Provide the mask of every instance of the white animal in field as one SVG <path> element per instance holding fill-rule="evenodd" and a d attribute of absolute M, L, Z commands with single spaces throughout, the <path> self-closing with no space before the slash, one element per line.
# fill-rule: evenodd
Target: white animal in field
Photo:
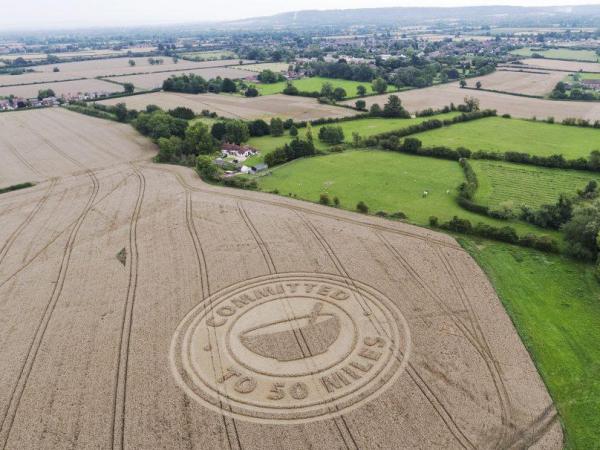
<path fill-rule="evenodd" d="M 424 192 L 423 190 L 423 194 L 422 197 L 424 198 L 428 196 L 428 192 L 426 189 Z"/>

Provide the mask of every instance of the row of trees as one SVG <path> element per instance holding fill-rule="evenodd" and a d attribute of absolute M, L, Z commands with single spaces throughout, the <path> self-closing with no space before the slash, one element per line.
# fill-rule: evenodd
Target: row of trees
<path fill-rule="evenodd" d="M 218 77 L 213 79 L 207 80 L 200 76 L 191 73 L 177 76 L 174 75 L 170 77 L 163 82 L 163 90 L 168 91 L 197 94 L 209 92 L 216 93 L 224 92 L 229 93 L 233 93 L 237 92 L 238 88 L 237 84 L 229 78 L 224 78 Z"/>

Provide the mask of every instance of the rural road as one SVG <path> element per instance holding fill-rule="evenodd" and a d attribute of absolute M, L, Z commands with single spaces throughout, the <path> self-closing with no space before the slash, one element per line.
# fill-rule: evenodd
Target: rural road
<path fill-rule="evenodd" d="M 485 274 L 451 237 L 418 227 L 260 193 L 216 187 L 203 183 L 191 169 L 150 163 L 155 148 L 130 127 L 57 109 L 0 114 L 0 186 L 35 180 L 36 187 L 0 195 L 0 449 L 127 448 L 187 448 L 262 449 L 291 448 L 485 448 L 562 448 L 562 433 L 550 396 Z"/>

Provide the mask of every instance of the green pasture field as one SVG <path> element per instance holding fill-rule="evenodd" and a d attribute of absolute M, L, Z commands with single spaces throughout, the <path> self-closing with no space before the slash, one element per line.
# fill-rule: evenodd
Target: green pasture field
<path fill-rule="evenodd" d="M 543 204 L 550 204 L 555 203 L 561 193 L 576 194 L 578 189 L 583 189 L 590 180 L 600 181 L 600 174 L 592 172 L 546 168 L 497 161 L 477 160 L 472 160 L 471 164 L 478 178 L 479 186 L 474 199 L 477 203 L 495 207 L 505 202 L 512 202 L 514 207 L 524 205 L 535 208 Z"/>
<path fill-rule="evenodd" d="M 469 220 L 474 224 L 481 222 L 500 227 L 508 225 L 512 226 L 520 233 L 553 234 L 522 222 L 497 220 L 466 211 L 456 203 L 457 186 L 465 180 L 462 170 L 457 162 L 432 158 L 375 150 L 359 150 L 301 159 L 274 168 L 267 174 L 256 178 L 262 191 L 276 191 L 285 196 L 292 194 L 301 199 L 317 202 L 321 193 L 328 193 L 332 201 L 335 195 L 340 199 L 340 208 L 355 210 L 357 203 L 362 200 L 369 206 L 371 214 L 381 210 L 390 213 L 401 211 L 407 215 L 410 222 L 419 225 L 428 225 L 429 216 L 437 216 L 441 222 L 449 220 L 455 215 Z M 424 191 L 428 192 L 427 196 L 423 195 Z"/>
<path fill-rule="evenodd" d="M 360 82 L 340 79 L 336 79 L 320 77 L 310 77 L 291 81 L 292 83 L 300 91 L 304 91 L 311 92 L 316 91 L 320 92 L 323 84 L 327 82 L 331 83 L 334 88 L 341 87 L 347 92 L 347 98 L 357 97 L 357 92 L 356 90 L 359 85 L 363 85 L 366 89 L 368 94 L 374 94 L 372 87 L 370 82 Z M 255 86 L 261 95 L 268 95 L 281 93 L 287 85 L 287 81 L 269 84 L 256 83 Z M 387 92 L 396 92 L 397 88 L 389 84 Z"/>
<path fill-rule="evenodd" d="M 555 154 L 562 154 L 568 159 L 587 157 L 591 151 L 596 149 L 600 150 L 600 129 L 586 128 L 518 119 L 507 119 L 500 117 L 491 117 L 424 132 L 411 136 L 421 140 L 424 146 L 445 146 L 453 148 L 464 147 L 474 151 L 481 150 L 497 152 L 516 151 L 542 156 L 549 156 Z"/>
<path fill-rule="evenodd" d="M 578 60 L 583 61 L 598 62 L 600 59 L 594 50 L 582 50 L 563 48 L 553 49 L 549 49 L 541 51 L 536 51 L 529 48 L 522 48 L 511 51 L 512 54 L 526 57 L 530 57 L 535 53 L 542 55 L 548 59 Z"/>
<path fill-rule="evenodd" d="M 600 440 L 600 343 L 600 285 L 594 274 L 594 266 L 575 261 L 562 256 L 549 254 L 496 242 L 459 238 L 461 243 L 488 275 L 547 386 L 560 415 L 565 433 L 565 449 L 596 449 Z"/>
<path fill-rule="evenodd" d="M 329 124 L 332 126 L 340 126 L 343 130 L 346 143 L 352 141 L 352 133 L 356 132 L 363 138 L 381 133 L 400 129 L 435 118 L 441 120 L 452 118 L 460 113 L 452 112 L 451 113 L 441 114 L 430 117 L 421 117 L 405 119 L 366 118 Z M 265 155 L 284 145 L 292 139 L 287 130 L 283 136 L 273 137 L 269 135 L 261 137 L 252 137 L 247 144 L 260 150 L 260 154 L 247 160 L 247 164 L 255 164 L 263 161 Z M 329 146 L 318 140 L 319 129 L 324 125 L 312 127 L 312 132 L 315 145 L 318 149 L 326 149 Z M 306 127 L 299 130 L 299 137 L 304 139 L 306 131 Z"/>

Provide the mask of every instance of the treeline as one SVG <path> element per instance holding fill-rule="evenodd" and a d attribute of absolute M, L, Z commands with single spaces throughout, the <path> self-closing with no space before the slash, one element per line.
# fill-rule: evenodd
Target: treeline
<path fill-rule="evenodd" d="M 496 116 L 496 110 L 484 110 L 480 111 L 475 111 L 465 112 L 450 119 L 438 120 L 440 119 L 432 119 L 400 129 L 371 136 L 365 140 L 365 145 L 372 147 L 376 146 L 380 146 L 385 149 L 397 151 L 409 151 L 414 147 L 409 147 L 406 149 L 400 141 L 400 138 L 414 134 L 455 124 L 479 119 L 489 117 Z M 436 147 L 444 150 L 440 152 L 444 159 L 453 159 L 457 160 L 463 157 L 469 157 L 472 152 L 463 148 L 458 151 L 444 147 Z M 434 154 L 439 152 L 423 149 L 419 140 L 418 149 L 412 153 L 417 153 L 417 150 L 425 153 L 429 152 Z"/>
<path fill-rule="evenodd" d="M 229 78 L 224 78 L 218 77 L 213 79 L 207 80 L 201 76 L 190 73 L 191 74 L 173 75 L 164 81 L 162 88 L 166 91 L 179 92 L 195 94 L 205 93 L 209 92 L 214 93 L 226 92 L 227 93 L 234 93 L 238 91 L 238 87 L 236 83 Z"/>
<path fill-rule="evenodd" d="M 538 236 L 530 233 L 522 236 L 519 236 L 515 229 L 509 226 L 501 227 L 495 227 L 479 222 L 474 227 L 468 219 L 463 219 L 456 216 L 447 222 L 439 223 L 438 218 L 434 216 L 430 216 L 429 222 L 432 227 L 438 227 L 448 231 L 481 237 L 539 250 L 548 252 L 559 253 L 559 247 L 556 241 L 548 236 Z"/>

